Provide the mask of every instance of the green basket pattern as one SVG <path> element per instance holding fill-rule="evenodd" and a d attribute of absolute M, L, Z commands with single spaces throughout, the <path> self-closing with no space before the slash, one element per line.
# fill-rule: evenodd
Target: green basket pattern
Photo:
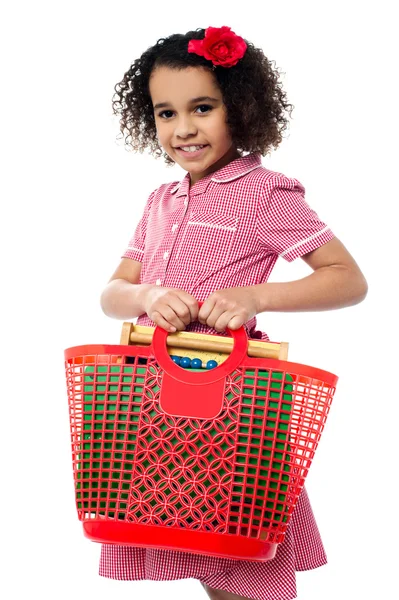
<path fill-rule="evenodd" d="M 155 362 L 140 367 L 135 358 L 135 365 L 86 365 L 84 373 L 83 418 L 83 441 L 76 456 L 76 496 L 78 509 L 87 515 L 121 519 L 132 522 L 171 525 L 212 531 L 235 533 L 257 537 L 262 530 L 285 523 L 290 513 L 290 504 L 287 499 L 290 466 L 289 424 L 292 401 L 292 377 L 279 371 L 254 369 L 238 370 L 226 378 L 225 405 L 216 419 L 209 421 L 201 419 L 171 417 L 160 411 L 158 401 L 162 372 Z"/>

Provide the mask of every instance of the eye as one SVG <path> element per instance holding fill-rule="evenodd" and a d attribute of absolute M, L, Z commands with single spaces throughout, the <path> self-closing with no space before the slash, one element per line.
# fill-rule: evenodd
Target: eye
<path fill-rule="evenodd" d="M 158 114 L 159 117 L 163 117 L 161 116 L 167 113 L 169 113 L 173 112 L 169 110 L 165 110 Z"/>
<path fill-rule="evenodd" d="M 213 107 L 209 105 L 203 104 L 204 105 L 200 105 L 197 107 L 195 108 L 206 108 L 212 110 L 213 108 Z M 203 112 L 202 114 L 204 114 Z"/>
<path fill-rule="evenodd" d="M 168 117 L 162 117 L 167 113 L 172 113 L 174 112 L 170 110 L 166 110 L 161 112 L 157 115 L 162 118 L 164 119 L 162 120 L 167 120 L 170 118 Z M 204 108 L 209 109 L 209 111 L 213 111 L 213 107 L 209 105 L 203 104 L 202 105 L 198 105 L 195 110 L 196 110 L 199 108 Z M 208 111 L 204 112 L 198 113 L 201 114 L 206 114 Z"/>

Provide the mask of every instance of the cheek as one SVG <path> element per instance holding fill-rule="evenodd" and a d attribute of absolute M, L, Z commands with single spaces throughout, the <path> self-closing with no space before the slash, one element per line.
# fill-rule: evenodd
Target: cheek
<path fill-rule="evenodd" d="M 170 128 L 165 124 L 159 123 L 156 126 L 158 140 L 167 140 L 170 136 Z"/>
<path fill-rule="evenodd" d="M 230 133 L 228 129 L 225 125 L 221 125 L 216 129 L 214 129 L 214 134 L 220 142 L 222 144 L 227 144 L 231 142 L 231 137 Z"/>
<path fill-rule="evenodd" d="M 166 138 L 165 131 L 163 127 L 157 127 L 156 129 L 156 133 L 158 141 L 161 144 L 163 144 Z"/>

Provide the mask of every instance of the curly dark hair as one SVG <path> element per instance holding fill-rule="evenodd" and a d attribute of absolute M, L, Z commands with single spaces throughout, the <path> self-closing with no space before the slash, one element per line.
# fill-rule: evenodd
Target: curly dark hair
<path fill-rule="evenodd" d="M 213 63 L 201 56 L 188 52 L 188 43 L 190 39 L 204 39 L 205 29 L 201 28 L 184 34 L 175 34 L 159 39 L 155 45 L 147 49 L 139 58 L 135 60 L 120 82 L 115 85 L 115 93 L 112 99 L 112 107 L 115 115 L 120 115 L 120 130 L 123 136 L 126 132 L 125 145 L 142 154 L 147 147 L 156 158 L 163 156 L 168 167 L 176 163 L 164 152 L 158 142 L 153 108 L 149 88 L 149 82 L 152 71 L 161 66 L 179 70 L 190 67 L 207 68 L 216 79 L 222 94 L 227 113 L 227 123 L 233 143 L 240 154 L 244 152 L 257 152 L 264 156 L 269 153 L 272 147 L 276 148 L 282 140 L 282 133 L 289 124 L 283 113 L 288 110 L 291 117 L 293 105 L 287 103 L 286 95 L 281 86 L 278 70 L 271 67 L 273 61 L 269 61 L 262 51 L 246 40 L 247 49 L 243 57 L 235 66 L 227 68 L 218 65 L 213 71 Z"/>

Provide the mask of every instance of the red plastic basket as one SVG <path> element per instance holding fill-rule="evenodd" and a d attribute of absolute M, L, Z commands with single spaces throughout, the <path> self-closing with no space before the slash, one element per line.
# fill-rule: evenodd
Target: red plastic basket
<path fill-rule="evenodd" d="M 77 513 L 87 537 L 96 542 L 171 549 L 229 558 L 263 561 L 272 559 L 284 536 L 321 436 L 338 379 L 331 373 L 305 365 L 272 359 L 248 357 L 248 339 L 245 329 L 226 330 L 234 339 L 234 347 L 229 357 L 216 368 L 202 373 L 188 371 L 174 363 L 167 351 L 167 331 L 156 326 L 151 346 L 89 345 L 69 348 L 65 352 Z"/>

